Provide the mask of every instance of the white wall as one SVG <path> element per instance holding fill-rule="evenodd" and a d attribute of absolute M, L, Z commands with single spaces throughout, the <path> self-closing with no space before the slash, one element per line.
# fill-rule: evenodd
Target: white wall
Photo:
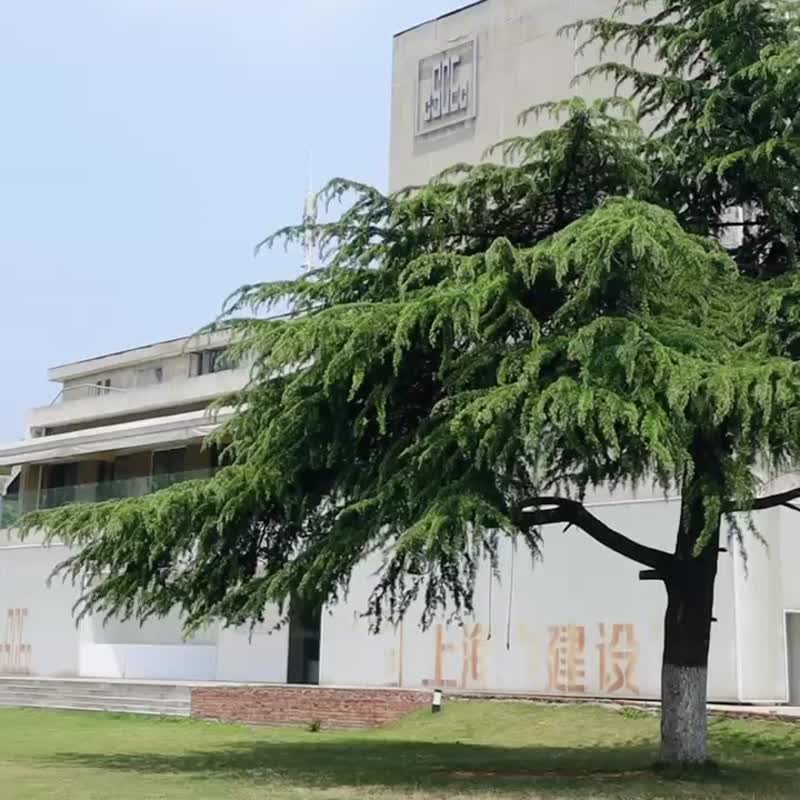
<path fill-rule="evenodd" d="M 78 595 L 77 589 L 70 584 L 56 579 L 48 589 L 46 582 L 56 564 L 66 557 L 67 551 L 63 547 L 13 546 L 0 548 L 0 675 L 19 674 L 37 676 L 73 676 L 78 674 L 78 632 L 71 612 Z"/>
<path fill-rule="evenodd" d="M 585 694 L 636 697 L 658 696 L 665 597 L 662 584 L 638 581 L 639 567 L 598 545 L 580 532 L 549 528 L 544 533 L 543 561 L 533 565 L 522 544 L 514 557 L 511 542 L 504 541 L 500 550 L 501 581 L 492 578 L 486 568 L 478 578 L 474 615 L 463 628 L 440 621 L 427 631 L 419 630 L 420 607 L 412 608 L 400 629 L 385 628 L 379 636 L 369 635 L 362 615 L 375 580 L 376 560 L 362 565 L 353 577 L 349 600 L 322 613 L 321 682 L 325 684 L 426 686 L 436 683 L 470 689 L 567 693 L 582 688 Z M 0 546 L 0 675 L 15 672 L 44 676 L 81 675 L 100 677 L 286 682 L 288 629 L 273 630 L 277 611 L 250 635 L 249 629 L 209 630 L 185 643 L 178 618 L 155 620 L 143 626 L 87 620 L 78 632 L 71 612 L 79 591 L 57 580 L 48 589 L 47 579 L 55 565 L 68 555 L 64 547 Z M 749 539 L 747 566 L 736 551 L 721 556 L 711 649 L 710 696 L 715 700 L 780 701 L 786 698 L 785 610 L 800 610 L 800 590 L 795 575 L 800 558 L 797 512 L 778 510 L 756 517 L 769 548 Z M 608 504 L 603 497 L 593 510 L 609 524 L 649 544 L 671 550 L 677 523 L 678 502 Z M 574 644 L 573 661 L 551 676 L 552 658 L 566 652 Z M 606 682 L 601 679 L 600 664 L 603 655 L 607 658 Z M 621 671 L 626 681 L 614 688 Z"/>
<path fill-rule="evenodd" d="M 784 701 L 788 700 L 784 632 L 784 587 L 781 580 L 782 547 L 780 526 L 782 514 L 778 508 L 754 515 L 754 521 L 764 541 L 760 541 L 746 529 L 746 521 L 742 520 L 745 554 L 740 554 L 738 543 L 732 542 L 736 599 L 737 635 L 740 645 L 740 690 L 742 699 L 751 702 Z"/>
<path fill-rule="evenodd" d="M 82 677 L 132 680 L 211 681 L 216 679 L 217 646 L 99 644 L 91 642 L 85 642 L 80 645 L 79 655 L 80 673 Z"/>
<path fill-rule="evenodd" d="M 140 626 L 136 621 L 104 621 L 98 617 L 90 617 L 77 624 L 71 612 L 80 592 L 71 584 L 56 580 L 48 588 L 47 580 L 55 566 L 68 555 L 68 549 L 58 546 L 20 545 L 12 532 L 3 532 L 0 541 L 0 676 L 20 674 L 35 677 L 80 677 L 170 680 L 188 680 L 285 683 L 288 658 L 288 627 L 273 631 L 279 615 L 273 610 L 265 623 L 251 633 L 249 628 L 222 629 L 216 624 L 185 639 L 179 614 L 173 614 L 164 619 L 153 619 Z"/>
<path fill-rule="evenodd" d="M 654 698 L 659 696 L 665 593 L 662 583 L 639 581 L 640 566 L 614 554 L 579 531 L 566 532 L 552 526 L 544 531 L 543 561 L 534 564 L 521 542 L 513 555 L 513 544 L 507 539 L 500 548 L 500 582 L 483 569 L 477 584 L 474 615 L 463 628 L 440 621 L 426 632 L 419 629 L 420 607 L 411 610 L 399 630 L 387 629 L 377 636 L 367 634 L 368 622 L 362 618 L 378 564 L 375 560 L 356 571 L 348 601 L 323 614 L 321 669 L 322 684 L 402 685 L 412 687 L 439 685 L 463 689 Z M 734 700 L 737 695 L 735 626 L 730 556 L 722 556 L 717 587 L 717 608 L 710 655 L 710 695 L 717 700 Z M 679 511 L 678 502 L 599 506 L 593 511 L 613 527 L 654 546 L 672 550 Z"/>
<path fill-rule="evenodd" d="M 184 633 L 182 618 L 176 611 L 163 618 L 152 618 L 141 624 L 132 619 L 126 621 L 112 620 L 105 622 L 100 618 L 95 617 L 88 621 L 90 639 L 99 644 L 178 645 L 215 645 L 218 637 L 218 625 L 212 625 L 188 637 Z"/>
<path fill-rule="evenodd" d="M 249 627 L 221 630 L 219 635 L 216 671 L 216 679 L 221 681 L 286 683 L 287 677 L 288 651 L 288 626 L 283 626 L 278 630 L 274 629 L 279 617 L 276 609 L 267 616 L 264 624 L 258 626 L 251 632 Z"/>

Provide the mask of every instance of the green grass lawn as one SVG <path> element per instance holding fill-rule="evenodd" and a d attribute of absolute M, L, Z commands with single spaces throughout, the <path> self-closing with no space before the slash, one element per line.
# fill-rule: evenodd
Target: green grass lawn
<path fill-rule="evenodd" d="M 800 726 L 778 723 L 716 721 L 711 725 L 712 748 L 720 769 L 699 779 L 669 777 L 650 770 L 657 753 L 657 718 L 596 707 L 549 707 L 511 703 L 464 701 L 449 703 L 442 714 L 419 713 L 386 730 L 352 733 L 279 729 L 259 729 L 202 722 L 31 710 L 0 710 L 0 800 L 255 800 L 320 800 L 466 798 L 481 800 L 498 798 L 625 800 L 680 798 L 800 798 Z"/>

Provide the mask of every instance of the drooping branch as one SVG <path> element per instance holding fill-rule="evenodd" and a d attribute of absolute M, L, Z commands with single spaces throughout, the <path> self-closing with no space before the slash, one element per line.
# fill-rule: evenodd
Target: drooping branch
<path fill-rule="evenodd" d="M 529 527 L 558 523 L 566 523 L 580 528 L 593 539 L 616 553 L 659 572 L 667 572 L 675 557 L 664 551 L 643 545 L 612 529 L 595 516 L 580 502 L 568 498 L 542 496 L 530 498 L 519 505 L 516 513 L 521 523 Z"/>
<path fill-rule="evenodd" d="M 792 501 L 800 499 L 800 487 L 787 491 L 754 499 L 749 505 L 741 506 L 731 503 L 725 510 L 730 513 L 766 510 L 780 506 L 785 506 L 796 510 L 800 510 L 791 505 Z"/>

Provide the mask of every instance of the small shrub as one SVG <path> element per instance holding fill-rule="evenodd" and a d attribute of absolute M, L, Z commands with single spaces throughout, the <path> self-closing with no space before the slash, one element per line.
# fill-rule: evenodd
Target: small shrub
<path fill-rule="evenodd" d="M 321 731 L 322 725 L 321 720 L 315 719 L 308 723 L 307 730 L 312 733 L 317 733 Z"/>

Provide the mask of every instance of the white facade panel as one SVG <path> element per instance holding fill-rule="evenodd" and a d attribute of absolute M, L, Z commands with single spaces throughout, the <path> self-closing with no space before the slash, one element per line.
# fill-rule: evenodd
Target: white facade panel
<path fill-rule="evenodd" d="M 288 626 L 284 625 L 279 629 L 274 629 L 279 618 L 276 611 L 266 617 L 265 624 L 257 626 L 252 632 L 248 627 L 221 630 L 219 634 L 216 680 L 235 682 L 251 682 L 286 683 L 287 675 L 289 636 Z"/>
<path fill-rule="evenodd" d="M 96 616 L 84 622 L 86 638 L 97 644 L 122 645 L 179 646 L 216 645 L 218 636 L 218 625 L 210 626 L 188 637 L 185 634 L 181 615 L 175 611 L 166 617 L 149 619 L 142 624 L 133 619 L 123 621 L 114 619 L 107 621 Z"/>
<path fill-rule="evenodd" d="M 136 680 L 211 681 L 216 679 L 217 646 L 163 645 L 113 644 L 101 644 L 86 642 L 80 645 L 80 673 L 81 677 Z"/>
<path fill-rule="evenodd" d="M 737 633 L 740 644 L 741 695 L 743 700 L 759 703 L 786 702 L 788 698 L 784 636 L 784 589 L 781 579 L 781 543 L 780 526 L 782 514 L 780 508 L 758 513 L 755 518 L 762 541 L 757 540 L 743 525 L 745 540 L 745 556 L 734 549 Z M 737 543 L 732 543 L 732 548 L 738 548 Z"/>
<path fill-rule="evenodd" d="M 453 689 L 638 698 L 659 697 L 665 593 L 662 583 L 639 581 L 640 566 L 613 553 L 578 530 L 544 529 L 543 560 L 534 563 L 524 545 L 505 540 L 499 551 L 500 581 L 485 567 L 477 582 L 474 614 L 462 627 L 440 619 L 426 631 L 419 629 L 420 607 L 411 609 L 399 629 L 387 628 L 378 636 L 368 635 L 368 621 L 362 618 L 379 564 L 376 560 L 358 569 L 347 601 L 323 614 L 321 681 L 326 684 L 402 685 L 408 687 L 442 686 Z M 733 611 L 732 573 L 729 556 L 722 556 L 717 587 L 717 618 L 712 635 L 709 694 L 716 700 L 736 700 L 737 696 L 736 635 Z M 607 524 L 653 546 L 672 550 L 679 514 L 678 502 L 632 502 L 592 508 Z"/>
<path fill-rule="evenodd" d="M 79 635 L 71 609 L 78 598 L 78 589 L 71 584 L 56 580 L 48 587 L 47 581 L 55 566 L 67 556 L 67 550 L 62 547 L 21 546 L 17 547 L 0 547 L 0 675 L 17 675 L 73 677 L 79 674 L 78 651 Z"/>

